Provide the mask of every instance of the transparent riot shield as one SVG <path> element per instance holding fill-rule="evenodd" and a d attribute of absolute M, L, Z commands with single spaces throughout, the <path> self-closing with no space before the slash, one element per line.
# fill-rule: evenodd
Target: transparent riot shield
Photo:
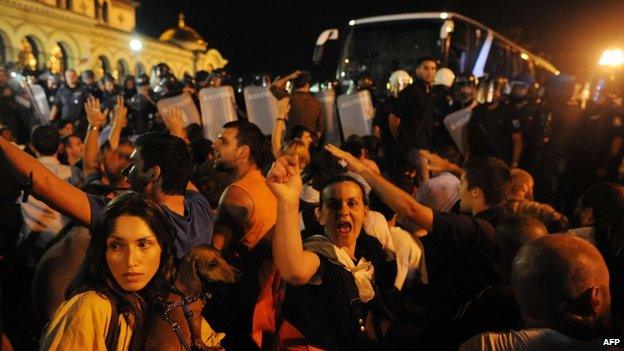
<path fill-rule="evenodd" d="M 334 90 L 320 91 L 312 94 L 322 105 L 325 118 L 325 142 L 340 146 L 342 139 L 340 129 L 340 124 L 337 115 L 335 103 L 336 103 L 336 96 Z"/>
<path fill-rule="evenodd" d="M 368 135 L 371 133 L 372 121 L 374 114 L 371 97 L 369 91 L 365 90 L 352 94 L 344 94 L 337 97 L 337 107 L 341 125 L 342 127 L 342 135 L 346 138 L 353 134 L 361 136 Z"/>
<path fill-rule="evenodd" d="M 157 108 L 161 115 L 165 115 L 169 114 L 171 109 L 174 107 L 181 109 L 184 120 L 185 127 L 186 126 L 193 123 L 201 124 L 200 115 L 191 97 L 188 93 L 183 93 L 183 94 L 173 97 L 162 99 L 157 102 Z"/>
<path fill-rule="evenodd" d="M 35 114 L 42 124 L 46 125 L 50 124 L 49 118 L 50 112 L 50 108 L 48 103 L 46 94 L 44 90 L 40 85 L 35 84 L 33 85 L 28 85 L 28 94 L 33 104 L 35 110 Z"/>
<path fill-rule="evenodd" d="M 235 99 L 233 89 L 230 85 L 216 88 L 204 88 L 199 91 L 199 97 L 201 113 L 201 118 L 203 123 L 204 137 L 212 141 L 216 140 L 224 124 L 228 122 L 236 120 L 237 117 L 234 103 Z"/>
<path fill-rule="evenodd" d="M 472 114 L 472 105 L 463 109 L 457 111 L 450 114 L 445 117 L 443 122 L 451 137 L 462 154 L 465 155 L 467 150 L 467 146 L 468 142 L 467 137 L 468 123 Z"/>
<path fill-rule="evenodd" d="M 270 91 L 268 87 L 251 86 L 244 89 L 244 96 L 245 104 L 249 121 L 255 123 L 265 135 L 272 134 L 273 127 L 278 114 L 278 107 L 277 100 Z"/>

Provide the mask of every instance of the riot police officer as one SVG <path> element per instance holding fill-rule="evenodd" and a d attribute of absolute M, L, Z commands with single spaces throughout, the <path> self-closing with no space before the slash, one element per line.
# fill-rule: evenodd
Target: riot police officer
<path fill-rule="evenodd" d="M 509 106 L 508 117 L 514 126 L 519 125 L 521 134 L 517 135 L 513 138 L 513 148 L 512 161 L 510 166 L 515 167 L 519 166 L 527 171 L 532 172 L 535 166 L 535 161 L 539 156 L 541 149 L 543 136 L 538 104 L 536 100 L 535 79 L 527 73 L 523 73 L 513 78 L 510 83 L 511 89 L 509 96 L 510 103 Z"/>
<path fill-rule="evenodd" d="M 617 81 L 607 78 L 597 78 L 593 84 L 593 99 L 581 116 L 576 129 L 574 144 L 570 155 L 571 163 L 568 178 L 573 179 L 570 183 L 570 189 L 565 192 L 572 197 L 579 195 L 595 182 L 613 180 L 617 178 L 618 167 L 621 161 L 624 142 L 624 110 L 622 106 L 622 90 Z"/>
<path fill-rule="evenodd" d="M 501 159 L 509 165 L 513 165 L 514 145 L 517 147 L 519 141 L 521 146 L 521 133 L 519 121 L 515 121 L 508 118 L 510 104 L 508 99 L 503 94 L 507 87 L 508 83 L 507 79 L 503 77 L 497 77 L 488 82 L 491 97 L 490 102 L 479 105 L 474 109 L 467 128 L 469 151 L 469 158 L 484 157 L 495 157 Z"/>
<path fill-rule="evenodd" d="M 373 135 L 377 137 L 381 140 L 382 148 L 382 152 L 386 155 L 390 154 L 395 140 L 389 128 L 389 116 L 397 101 L 397 97 L 400 92 L 411 83 L 412 78 L 405 70 L 396 70 L 390 76 L 387 85 L 386 96 L 378 102 L 372 124 L 373 128 Z"/>
<path fill-rule="evenodd" d="M 574 138 L 574 134 L 580 119 L 582 111 L 579 101 L 574 100 L 575 81 L 573 77 L 564 74 L 550 78 L 545 85 L 544 101 L 539 106 L 542 136 L 542 144 L 541 151 L 536 160 L 536 166 L 534 170 L 535 188 L 535 196 L 538 201 L 552 204 L 560 208 L 559 198 L 561 194 L 561 181 L 565 181 L 565 175 L 569 167 L 570 159 L 572 155 L 571 150 Z"/>

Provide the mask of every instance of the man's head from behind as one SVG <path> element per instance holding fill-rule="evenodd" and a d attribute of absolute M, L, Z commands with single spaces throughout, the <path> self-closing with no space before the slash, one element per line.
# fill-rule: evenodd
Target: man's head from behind
<path fill-rule="evenodd" d="M 233 121 L 225 124 L 218 140 L 213 143 L 213 147 L 219 166 L 227 170 L 233 170 L 242 165 L 255 165 L 260 169 L 272 162 L 273 158 L 266 138 L 257 125 L 246 121 Z"/>
<path fill-rule="evenodd" d="M 51 126 L 39 125 L 34 128 L 31 133 L 31 140 L 34 148 L 37 153 L 42 156 L 55 156 L 59 149 L 60 137 L 57 129 Z"/>
<path fill-rule="evenodd" d="M 498 159 L 489 157 L 475 158 L 466 163 L 461 179 L 460 188 L 460 204 L 462 212 L 475 214 L 480 211 L 488 208 L 502 205 L 507 198 L 510 190 L 511 182 L 511 177 L 509 169 L 504 162 Z"/>
<path fill-rule="evenodd" d="M 295 90 L 304 89 L 309 89 L 311 80 L 311 74 L 305 71 L 302 71 L 297 77 L 293 79 L 292 84 L 293 82 L 293 87 Z"/>
<path fill-rule="evenodd" d="M 437 59 L 431 56 L 424 56 L 417 59 L 416 64 L 416 74 L 419 79 L 423 80 L 426 84 L 433 84 L 437 70 Z"/>
<path fill-rule="evenodd" d="M 192 175 L 193 161 L 189 148 L 183 140 L 177 137 L 166 134 L 148 133 L 139 137 L 135 143 L 135 150 L 131 157 L 131 165 L 128 176 L 133 190 L 152 194 L 159 191 L 166 195 L 183 195 Z"/>
<path fill-rule="evenodd" d="M 548 231 L 544 224 L 539 220 L 530 216 L 515 215 L 507 217 L 500 221 L 496 228 L 495 243 L 497 254 L 495 268 L 499 274 L 504 277 L 509 277 L 511 267 L 514 257 L 520 248 L 526 243 L 532 240 L 548 235 Z"/>
<path fill-rule="evenodd" d="M 521 310 L 526 327 L 549 327 L 577 339 L 589 339 L 598 336 L 609 319 L 611 297 L 609 289 L 609 274 L 604 260 L 597 249 L 587 241 L 571 235 L 549 235 L 529 242 L 520 249 L 513 262 L 511 276 L 514 293 Z"/>

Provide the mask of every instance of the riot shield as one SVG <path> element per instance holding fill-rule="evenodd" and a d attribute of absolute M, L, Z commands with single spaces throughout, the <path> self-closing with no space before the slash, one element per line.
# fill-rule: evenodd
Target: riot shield
<path fill-rule="evenodd" d="M 217 139 L 223 125 L 228 122 L 236 120 L 237 117 L 234 102 L 234 92 L 231 86 L 224 86 L 216 88 L 204 88 L 199 91 L 199 97 L 201 113 L 201 118 L 203 123 L 204 137 L 212 141 Z"/>
<path fill-rule="evenodd" d="M 374 114 L 370 92 L 366 90 L 351 94 L 346 94 L 340 95 L 337 99 L 338 112 L 340 119 L 340 123 L 342 127 L 342 135 L 346 138 L 353 134 L 361 136 L 368 135 L 371 133 L 372 121 Z"/>
<path fill-rule="evenodd" d="M 244 89 L 244 96 L 245 104 L 249 121 L 255 123 L 265 135 L 272 134 L 273 127 L 278 114 L 278 107 L 277 100 L 270 91 L 268 87 L 251 86 Z"/>
<path fill-rule="evenodd" d="M 342 140 L 339 121 L 337 117 L 336 108 L 335 106 L 336 100 L 335 90 L 320 91 L 312 94 L 321 104 L 323 108 L 325 119 L 325 142 L 340 146 Z"/>
<path fill-rule="evenodd" d="M 49 118 L 50 112 L 50 108 L 48 103 L 46 94 L 44 90 L 40 85 L 35 84 L 33 85 L 28 85 L 28 93 L 29 97 L 32 101 L 35 109 L 35 114 L 44 126 L 50 124 Z"/>
<path fill-rule="evenodd" d="M 466 147 L 468 143 L 467 137 L 468 127 L 467 129 L 468 123 L 472 114 L 472 105 L 463 109 L 457 111 L 450 114 L 445 117 L 443 122 L 451 137 L 462 154 L 465 155 L 467 151 Z"/>
<path fill-rule="evenodd" d="M 186 126 L 193 123 L 201 124 L 200 115 L 191 97 L 188 93 L 183 93 L 183 94 L 173 97 L 162 99 L 157 102 L 157 107 L 160 114 L 164 116 L 170 113 L 171 108 L 176 107 L 181 109 L 184 120 L 185 127 Z"/>

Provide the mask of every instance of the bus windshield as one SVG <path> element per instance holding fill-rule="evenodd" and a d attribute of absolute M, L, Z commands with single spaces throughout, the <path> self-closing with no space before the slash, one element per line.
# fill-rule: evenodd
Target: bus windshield
<path fill-rule="evenodd" d="M 361 78 L 368 77 L 372 79 L 376 90 L 373 94 L 378 95 L 384 91 L 386 83 L 390 75 L 394 70 L 401 69 L 408 71 L 410 75 L 414 75 L 415 63 L 416 59 L 423 55 L 430 55 L 439 56 L 442 51 L 442 42 L 439 38 L 440 30 L 443 22 L 439 19 L 413 20 L 372 23 L 350 26 L 346 34 L 337 73 L 337 78 L 344 91 L 353 91 L 354 85 Z"/>

